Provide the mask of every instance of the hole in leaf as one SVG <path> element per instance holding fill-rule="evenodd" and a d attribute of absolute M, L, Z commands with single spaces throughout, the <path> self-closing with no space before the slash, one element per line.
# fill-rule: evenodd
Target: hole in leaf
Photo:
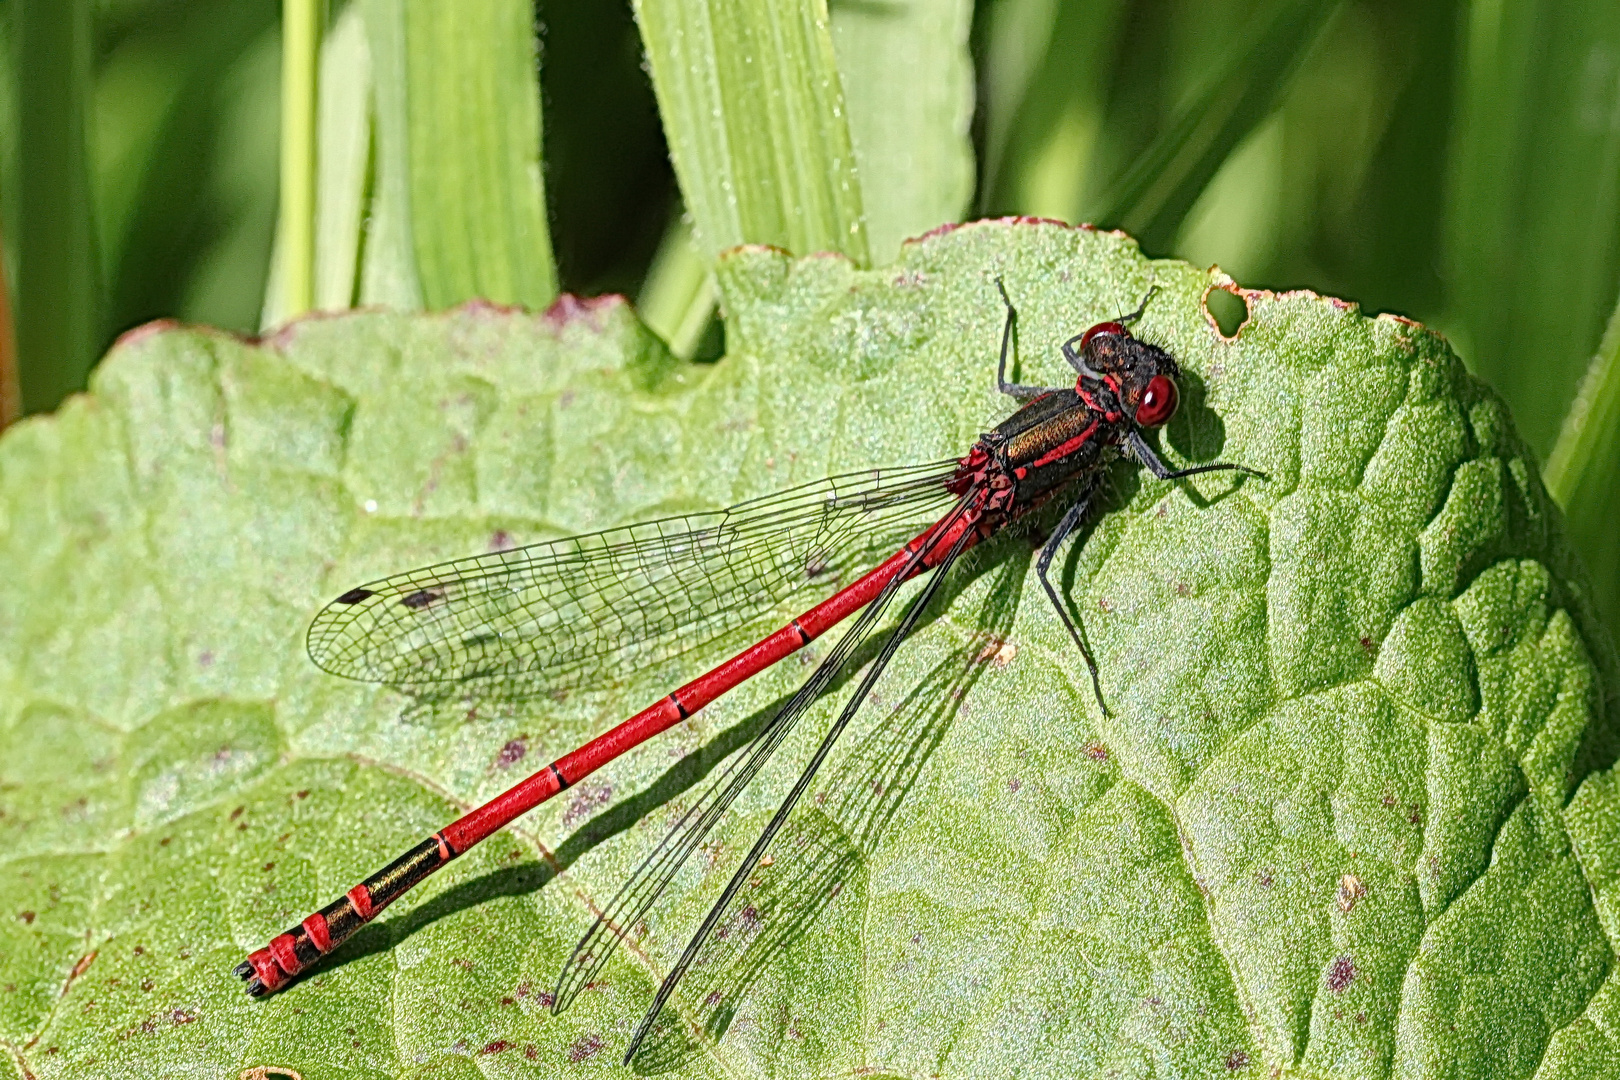
<path fill-rule="evenodd" d="M 1222 337 L 1228 340 L 1235 338 L 1239 330 L 1249 316 L 1248 306 L 1243 297 L 1223 288 L 1212 288 L 1205 293 L 1204 304 L 1206 314 L 1217 327 Z"/>

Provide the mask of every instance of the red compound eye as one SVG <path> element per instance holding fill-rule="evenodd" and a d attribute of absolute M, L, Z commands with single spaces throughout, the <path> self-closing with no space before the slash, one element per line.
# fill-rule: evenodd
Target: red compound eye
<path fill-rule="evenodd" d="M 1100 334 L 1110 334 L 1120 336 L 1124 336 L 1126 332 L 1124 326 L 1117 322 L 1105 322 L 1094 325 L 1083 334 L 1080 341 L 1080 351 L 1084 351 L 1091 340 Z"/>
<path fill-rule="evenodd" d="M 1135 420 L 1138 425 L 1151 428 L 1161 426 L 1171 418 L 1178 406 L 1178 392 L 1175 382 L 1165 375 L 1156 375 L 1149 382 L 1136 411 Z"/>

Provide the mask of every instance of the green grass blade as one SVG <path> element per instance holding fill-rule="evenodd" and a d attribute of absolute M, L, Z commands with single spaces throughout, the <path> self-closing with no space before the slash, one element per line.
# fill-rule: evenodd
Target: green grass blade
<path fill-rule="evenodd" d="M 16 360 L 15 328 L 12 313 L 8 276 L 5 271 L 4 259 L 0 257 L 0 431 L 22 416 L 22 400 Z"/>
<path fill-rule="evenodd" d="M 532 7 L 526 0 L 491 0 L 471 5 L 454 0 L 412 0 L 405 8 L 406 87 L 412 226 L 415 251 L 427 306 L 438 309 L 475 297 L 542 308 L 556 296 L 556 283 L 541 173 L 541 116 Z"/>
<path fill-rule="evenodd" d="M 1570 5 L 1539 0 L 1504 0 L 1470 7 L 1461 86 L 1452 189 L 1448 206 L 1448 272 L 1452 285 L 1452 326 L 1473 366 L 1512 403 L 1519 429 L 1537 452 L 1547 453 L 1599 338 L 1620 278 L 1620 61 L 1620 5 L 1606 3 Z"/>
<path fill-rule="evenodd" d="M 298 270 L 309 274 L 310 301 L 303 309 L 340 310 L 354 306 L 358 291 L 359 261 L 365 224 L 367 188 L 371 164 L 372 117 L 370 55 L 359 4 L 347 8 L 321 42 L 312 183 L 312 220 L 295 231 L 309 242 L 309 265 Z M 277 326 L 298 314 L 290 294 L 292 265 L 289 221 L 284 198 L 261 323 L 265 327 Z"/>
<path fill-rule="evenodd" d="M 972 197 L 975 165 L 969 131 L 974 102 L 973 67 L 968 47 L 973 5 L 965 0 L 917 0 L 908 4 L 838 3 L 831 8 L 833 44 L 843 87 L 871 254 L 876 265 L 893 261 L 903 240 L 962 217 Z"/>
<path fill-rule="evenodd" d="M 334 310 L 352 307 L 357 295 L 359 256 L 371 159 L 372 137 L 370 56 L 359 6 L 351 5 L 336 21 L 323 49 L 320 86 L 314 262 L 314 306 L 322 310 Z"/>
<path fill-rule="evenodd" d="M 1032 100 L 1031 85 L 1049 51 L 1058 14 L 1058 0 L 999 0 L 986 8 L 983 80 L 984 86 L 984 148 L 978 206 L 981 213 L 991 207 L 1011 143 L 1013 128 L 1027 100 Z"/>
<path fill-rule="evenodd" d="M 1276 0 L 1256 22 L 1259 32 L 1242 37 L 1210 80 L 1175 116 L 1164 130 L 1109 189 L 1094 220 L 1133 233 L 1147 251 L 1167 250 L 1191 207 L 1235 147 L 1269 115 L 1338 5 L 1314 0 Z"/>
<path fill-rule="evenodd" d="M 283 318 L 292 318 L 309 310 L 313 304 L 318 82 L 320 47 L 325 18 L 323 0 L 285 0 L 283 11 L 281 106 L 280 202 L 276 259 L 279 299 Z"/>
<path fill-rule="evenodd" d="M 408 311 L 423 306 L 423 288 L 417 268 L 412 234 L 410 156 L 406 85 L 405 10 L 402 0 L 361 0 L 374 81 L 375 158 L 372 196 L 361 264 L 360 303 Z"/>
<path fill-rule="evenodd" d="M 1082 218 L 1087 204 L 1086 184 L 1111 85 L 1111 66 L 1125 0 L 1004 0 L 991 11 L 986 46 L 985 161 L 980 202 L 981 212 L 1011 212 L 1073 221 Z"/>
<path fill-rule="evenodd" d="M 520 0 L 501 0 L 469 5 L 446 0 L 363 0 L 375 82 L 377 117 L 376 193 L 362 276 L 362 299 L 409 307 L 415 299 L 430 308 L 444 308 L 474 297 L 541 308 L 555 298 L 556 283 L 541 173 L 541 116 L 531 7 Z"/>
<path fill-rule="evenodd" d="M 864 265 L 870 253 L 850 133 L 824 0 L 638 0 L 635 7 L 671 154 L 700 250 L 709 256 L 744 242 L 771 244 L 795 252 L 836 251 Z"/>
<path fill-rule="evenodd" d="M 16 328 L 20 384 L 25 412 L 52 410 L 67 394 L 82 389 L 101 345 L 102 321 L 99 274 L 87 150 L 87 107 L 92 91 L 92 6 L 89 0 L 23 0 L 16 6 L 20 164 L 17 232 Z"/>
<path fill-rule="evenodd" d="M 1594 600 L 1612 632 L 1620 639 L 1620 529 L 1615 526 L 1620 517 L 1620 304 L 1611 316 L 1599 350 L 1583 380 L 1543 473 L 1549 491 L 1565 510 L 1567 536 L 1584 561 L 1592 581 Z"/>
<path fill-rule="evenodd" d="M 711 260 L 694 246 L 691 230 L 683 215 L 674 215 L 654 257 L 636 301 L 637 311 L 646 325 L 662 338 L 676 357 L 691 359 L 714 312 L 716 297 Z"/>

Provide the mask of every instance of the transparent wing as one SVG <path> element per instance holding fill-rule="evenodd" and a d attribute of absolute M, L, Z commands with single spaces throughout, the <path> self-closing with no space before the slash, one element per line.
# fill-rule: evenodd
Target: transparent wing
<path fill-rule="evenodd" d="M 738 796 L 759 773 L 812 703 L 823 693 L 874 628 L 907 576 L 901 573 L 860 614 L 835 647 L 793 697 L 739 755 L 735 757 L 624 884 L 596 919 L 563 967 L 553 1001 L 553 1011 L 560 1014 L 601 971 L 626 933 L 642 922 L 691 853 L 699 847 Z M 941 575 L 936 574 L 929 584 L 931 590 Z M 903 638 L 906 627 L 896 633 Z"/>
<path fill-rule="evenodd" d="M 803 799 L 687 969 L 676 996 L 682 1001 L 677 1017 L 668 1008 L 643 1041 L 637 1060 L 639 1071 L 648 1075 L 672 1072 L 700 1049 L 697 1032 L 718 1043 L 762 974 L 807 935 L 852 880 L 865 873 L 890 824 L 917 783 L 936 748 L 945 740 L 964 702 L 995 661 L 1014 620 L 1027 562 L 1005 559 L 974 614 L 961 622 L 979 630 L 938 664 L 869 729 L 814 798 Z"/>
<path fill-rule="evenodd" d="M 674 517 L 445 562 L 366 583 L 326 605 L 308 631 L 308 652 L 317 665 L 334 674 L 424 693 L 467 682 L 499 683 L 511 696 L 576 688 L 605 669 L 632 670 L 672 659 L 759 620 L 796 592 L 837 585 L 876 557 L 889 553 L 934 520 L 955 497 L 944 488 L 956 465 L 951 461 L 891 470 L 874 470 L 832 477 L 719 511 Z"/>
<path fill-rule="evenodd" d="M 690 941 L 685 951 L 664 979 L 654 999 L 631 1038 L 623 1059 L 628 1065 L 655 1026 L 663 1008 L 735 900 L 811 783 L 823 762 L 864 701 L 901 643 L 905 640 L 947 576 L 954 561 L 969 542 L 969 533 L 958 537 L 930 573 L 923 589 L 911 600 L 904 615 L 875 656 L 799 778 L 768 823 Z M 887 603 L 894 591 L 887 589 L 871 607 Z"/>

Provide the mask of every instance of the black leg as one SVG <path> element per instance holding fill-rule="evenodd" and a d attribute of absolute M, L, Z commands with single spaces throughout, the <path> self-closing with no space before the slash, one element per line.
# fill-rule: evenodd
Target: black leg
<path fill-rule="evenodd" d="M 1271 479 L 1267 474 L 1244 466 L 1230 463 L 1216 463 L 1179 470 L 1171 470 L 1157 456 L 1138 431 L 1132 429 L 1126 437 L 1133 454 L 1158 479 L 1177 479 L 1214 471 L 1237 471 L 1265 480 Z"/>
<path fill-rule="evenodd" d="M 1060 346 L 1061 353 L 1066 361 L 1079 374 L 1097 379 L 1101 377 L 1096 372 L 1092 371 L 1079 354 L 1076 347 L 1078 342 L 1082 340 L 1084 333 L 1070 338 Z"/>
<path fill-rule="evenodd" d="M 1098 667 L 1079 628 L 1069 614 L 1058 592 L 1048 577 L 1048 570 L 1062 544 L 1080 525 L 1098 486 L 1095 482 L 1088 486 L 1077 502 L 1067 512 L 1043 545 L 1036 559 L 1037 575 L 1053 606 L 1081 653 L 1088 667 L 1097 701 L 1104 716 L 1111 715 L 1102 694 Z"/>
<path fill-rule="evenodd" d="M 1055 389 L 1007 382 L 1005 378 L 1006 367 L 1011 345 L 1013 328 L 1016 320 L 1016 310 L 1008 295 L 1000 276 L 994 279 L 1006 306 L 1006 313 L 997 376 L 997 387 L 1000 392 L 1019 400 L 1027 400 L 1053 391 Z"/>
<path fill-rule="evenodd" d="M 1128 314 L 1120 316 L 1116 321 L 1127 326 L 1140 319 L 1145 312 L 1146 307 L 1159 288 L 1155 283 L 1149 289 L 1138 308 L 1134 311 Z"/>

